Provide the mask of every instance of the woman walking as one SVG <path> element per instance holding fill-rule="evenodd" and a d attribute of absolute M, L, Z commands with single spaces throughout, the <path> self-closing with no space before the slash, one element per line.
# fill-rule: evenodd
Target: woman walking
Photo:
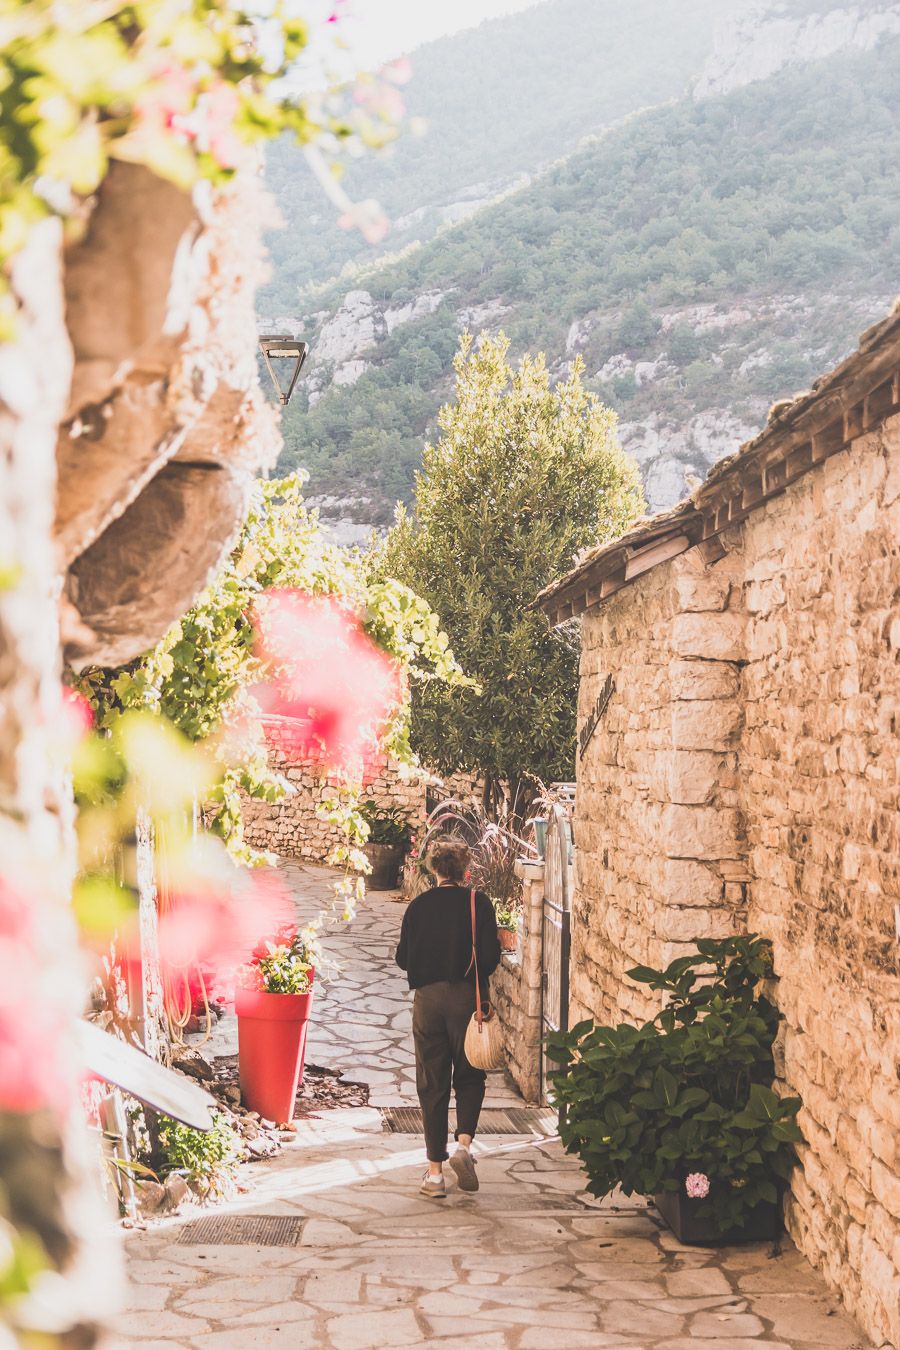
<path fill-rule="evenodd" d="M 464 841 L 452 838 L 437 841 L 430 849 L 427 862 L 437 884 L 411 901 L 404 915 L 396 958 L 414 992 L 413 1031 L 416 1059 L 417 1089 L 423 1115 L 428 1167 L 419 1191 L 428 1198 L 442 1199 L 446 1194 L 442 1163 L 447 1160 L 448 1114 L 451 1086 L 456 1100 L 458 1146 L 449 1162 L 463 1191 L 477 1191 L 479 1184 L 471 1149 L 485 1092 L 486 1074 L 469 1063 L 464 1052 L 465 1033 L 476 1006 L 470 888 L 464 883 L 469 864 L 469 851 Z M 500 963 L 500 950 L 494 907 L 486 894 L 475 892 L 475 924 L 482 1003 L 488 1002 L 487 979 Z"/>

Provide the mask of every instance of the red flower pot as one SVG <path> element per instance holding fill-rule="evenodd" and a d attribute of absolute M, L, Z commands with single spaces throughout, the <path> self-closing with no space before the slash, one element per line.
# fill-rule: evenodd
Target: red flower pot
<path fill-rule="evenodd" d="M 498 934 L 501 950 L 507 952 L 515 952 L 518 947 L 518 933 L 510 929 L 502 928 L 498 928 Z"/>
<path fill-rule="evenodd" d="M 313 997 L 313 990 L 303 994 L 278 994 L 238 988 L 235 997 L 235 1008 L 238 1020 L 240 1088 L 243 1107 L 279 1124 L 289 1122 L 293 1117 L 296 1094 L 303 1075 L 307 1031 Z"/>

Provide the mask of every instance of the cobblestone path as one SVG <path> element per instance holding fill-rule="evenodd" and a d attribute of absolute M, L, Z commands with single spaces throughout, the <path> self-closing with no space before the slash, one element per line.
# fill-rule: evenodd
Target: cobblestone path
<path fill-rule="evenodd" d="M 335 1112 L 302 1124 L 295 1141 L 275 1159 L 242 1169 L 248 1193 L 211 1214 L 296 1218 L 297 1246 L 186 1244 L 179 1240 L 194 1216 L 175 1216 L 128 1238 L 132 1286 L 129 1310 L 118 1320 L 116 1347 L 197 1350 L 362 1350 L 440 1344 L 487 1350 L 613 1350 L 866 1350 L 869 1344 L 789 1242 L 776 1260 L 762 1244 L 716 1252 L 680 1246 L 643 1202 L 596 1202 L 583 1193 L 581 1171 L 554 1140 L 493 1135 L 479 1138 L 480 1193 L 466 1196 L 450 1184 L 446 1201 L 429 1201 L 416 1194 L 424 1160 L 419 1138 L 384 1133 L 377 1108 Z M 397 899 L 372 896 L 351 930 L 331 934 L 328 947 L 344 962 L 344 975 L 317 1004 L 308 1057 L 371 1083 L 375 1105 L 398 1105 L 414 1101 L 408 999 L 392 958 L 401 912 Z M 306 913 L 320 901 L 327 880 L 321 870 L 289 864 L 285 868 Z M 234 1053 L 234 1030 L 226 1018 L 217 1030 L 213 1052 Z M 502 1082 L 492 1087 L 490 1105 L 512 1104 L 516 1095 Z"/>

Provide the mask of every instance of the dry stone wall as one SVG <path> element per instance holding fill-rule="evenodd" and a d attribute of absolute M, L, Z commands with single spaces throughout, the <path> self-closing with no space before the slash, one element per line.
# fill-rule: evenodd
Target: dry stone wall
<path fill-rule="evenodd" d="M 665 964 L 699 936 L 754 930 L 773 939 L 777 979 L 772 992 L 785 1018 L 778 1066 L 784 1090 L 802 1096 L 805 1139 L 786 1209 L 791 1233 L 879 1345 L 900 1346 L 900 986 L 895 911 L 900 895 L 900 419 L 895 416 L 802 478 L 724 538 L 725 556 L 705 567 L 699 547 L 658 566 L 585 616 L 579 719 L 583 726 L 609 673 L 617 691 L 578 765 L 576 889 L 573 907 L 572 1017 L 639 1020 L 658 1006 L 623 974 L 633 963 Z"/>
<path fill-rule="evenodd" d="M 584 726 L 608 675 L 615 680 L 615 694 L 577 763 L 576 886 L 572 920 L 572 1021 L 590 1015 L 602 1020 L 645 1017 L 656 1009 L 651 995 L 624 978 L 624 971 L 636 964 L 662 965 L 686 951 L 685 943 L 698 936 L 723 936 L 732 931 L 745 905 L 744 835 L 737 790 L 737 750 L 741 721 L 739 678 L 743 623 L 730 570 L 725 566 L 712 576 L 692 550 L 668 567 L 655 569 L 584 621 L 578 724 Z"/>
<path fill-rule="evenodd" d="M 243 807 L 245 840 L 254 848 L 270 851 L 280 856 L 325 862 L 334 847 L 347 841 L 340 828 L 327 820 L 326 802 L 335 795 L 335 784 L 327 778 L 320 765 L 311 762 L 291 746 L 290 738 L 280 736 L 270 744 L 269 765 L 291 785 L 286 796 L 275 804 L 244 799 Z M 424 816 L 427 776 L 409 778 L 396 762 L 384 759 L 371 764 L 362 800 L 375 802 L 380 808 L 398 808 L 414 828 Z"/>
<path fill-rule="evenodd" d="M 319 764 L 310 758 L 303 728 L 292 727 L 290 719 L 267 719 L 266 726 L 269 767 L 290 785 L 286 796 L 276 803 L 266 803 L 243 798 L 244 839 L 254 848 L 284 856 L 325 862 L 334 847 L 347 841 L 340 828 L 327 820 L 327 802 L 335 796 L 336 787 Z M 418 834 L 434 797 L 443 800 L 451 798 L 467 801 L 480 794 L 480 783 L 469 774 L 459 773 L 442 780 L 426 770 L 411 772 L 395 760 L 375 755 L 366 766 L 362 798 L 384 809 L 398 809 L 407 819 L 414 834 Z M 416 885 L 415 871 L 404 871 L 404 893 L 410 898 L 427 884 Z"/>
<path fill-rule="evenodd" d="M 541 1094 L 542 992 L 541 981 L 543 881 L 544 863 L 521 862 L 516 867 L 522 881 L 522 911 L 517 952 L 503 954 L 500 966 L 491 978 L 491 997 L 503 1027 L 507 1069 L 527 1102 L 539 1102 Z"/>
<path fill-rule="evenodd" d="M 743 547 L 747 663 L 743 672 L 744 721 L 739 760 L 751 875 L 749 925 L 774 939 L 778 981 L 776 997 L 785 1016 L 784 1071 L 786 1086 L 804 1099 L 801 1123 L 807 1140 L 789 1201 L 790 1230 L 877 1342 L 900 1346 L 900 983 L 894 909 L 900 898 L 900 418 L 895 416 L 883 429 L 857 441 L 746 522 Z"/>

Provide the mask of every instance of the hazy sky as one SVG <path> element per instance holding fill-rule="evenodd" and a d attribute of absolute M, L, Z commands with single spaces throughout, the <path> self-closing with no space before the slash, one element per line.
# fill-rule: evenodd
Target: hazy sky
<path fill-rule="evenodd" d="M 328 0 L 317 0 L 317 9 L 320 3 L 341 14 L 341 22 L 333 27 L 348 44 L 359 67 L 372 67 L 439 36 L 478 24 L 482 20 L 528 8 L 539 0 L 350 0 L 335 4 Z"/>

